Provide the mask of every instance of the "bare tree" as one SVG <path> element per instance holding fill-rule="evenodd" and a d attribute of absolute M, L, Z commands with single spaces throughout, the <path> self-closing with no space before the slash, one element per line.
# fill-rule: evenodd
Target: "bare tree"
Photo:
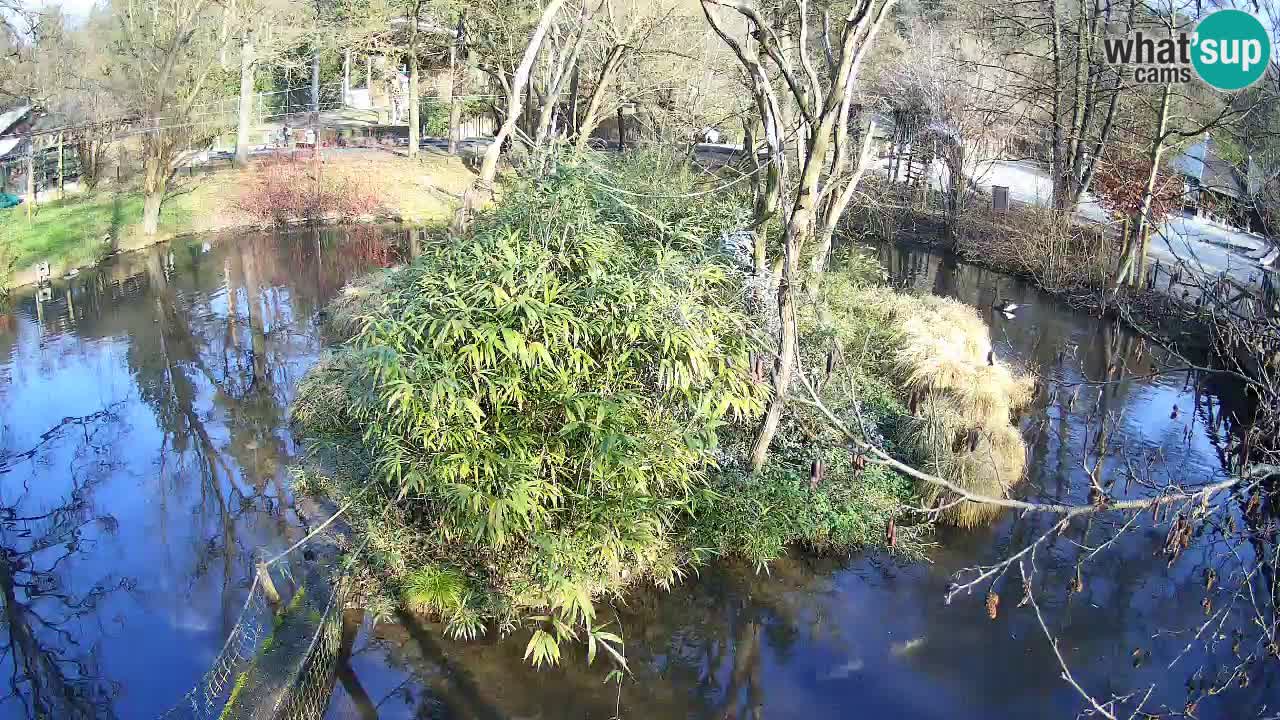
<path fill-rule="evenodd" d="M 781 129 L 784 125 L 780 95 L 788 98 L 803 117 L 799 139 L 800 169 L 793 192 L 786 203 L 778 310 L 781 326 L 773 378 L 773 397 L 750 454 L 753 470 L 762 467 L 782 416 L 798 350 L 793 296 L 800 283 L 802 254 L 818 241 L 817 252 L 825 258 L 833 233 L 859 182 L 865 153 L 851 152 L 850 126 L 854 88 L 860 67 L 889 11 L 894 0 L 858 0 L 833 28 L 828 10 L 812 6 L 805 0 L 796 1 L 794 46 L 784 45 L 771 23 L 767 23 L 755 5 L 701 0 L 705 16 L 751 77 L 759 114 L 765 121 L 773 162 L 782 162 Z M 715 7 L 730 9 L 746 20 L 748 35 L 759 36 L 760 52 L 750 52 L 719 17 Z M 811 28 L 816 24 L 822 28 L 823 56 L 818 56 L 813 46 L 817 39 Z M 765 67 L 780 75 L 783 90 L 777 93 Z"/>
<path fill-rule="evenodd" d="M 981 59 L 990 56 L 990 47 L 981 40 L 965 37 L 961 29 L 951 24 L 917 21 L 911 28 L 905 55 L 886 75 L 880 93 L 891 107 L 904 109 L 920 117 L 923 124 L 919 139 L 934 142 L 945 169 L 943 180 L 943 198 L 948 227 L 953 233 L 970 184 L 980 179 L 1001 151 L 1000 140 L 1012 133 L 1019 116 L 1017 110 L 1004 95 L 998 74 L 982 65 Z"/>
<path fill-rule="evenodd" d="M 539 20 L 528 40 L 520 64 L 516 67 L 506 92 L 506 115 L 493 140 L 486 150 L 477 179 L 464 195 L 462 205 L 454 216 L 453 231 L 460 234 L 469 224 L 471 215 L 477 207 L 489 201 L 493 196 L 498 164 L 505 142 L 514 130 L 523 105 L 523 97 L 528 80 L 544 38 L 563 4 L 563 0 L 550 0 L 543 9 Z"/>
<path fill-rule="evenodd" d="M 161 208 L 174 173 L 194 150 L 203 149 L 219 131 L 207 124 L 207 118 L 199 117 L 200 101 L 209 97 L 209 80 L 218 65 L 223 31 L 234 24 L 236 17 L 231 5 L 220 6 L 211 0 L 157 0 L 144 8 L 126 0 L 112 0 L 109 21 L 115 25 L 118 41 L 114 43 L 112 59 L 122 102 L 142 118 L 143 176 L 144 205 L 142 226 L 144 235 L 156 235 Z"/>
<path fill-rule="evenodd" d="M 1095 0 L 1051 0 L 1043 3 L 998 3 L 983 5 L 982 12 L 990 18 L 985 30 L 1004 47 L 998 62 L 990 63 L 990 67 L 1003 73 L 1009 102 L 1021 106 L 1040 132 L 1027 139 L 1031 158 L 1044 163 L 1051 171 L 1054 207 L 1072 212 L 1092 183 L 1097 161 L 1112 137 L 1116 114 L 1124 82 L 1124 68 L 1105 64 L 1102 39 L 1109 32 L 1123 32 L 1132 27 L 1138 3 L 1129 2 L 1116 5 Z"/>

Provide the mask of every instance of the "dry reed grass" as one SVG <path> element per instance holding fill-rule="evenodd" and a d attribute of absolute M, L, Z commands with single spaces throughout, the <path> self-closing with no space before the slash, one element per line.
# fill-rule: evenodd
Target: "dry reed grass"
<path fill-rule="evenodd" d="M 923 468 L 974 493 L 1003 498 L 1022 477 L 1025 466 L 1025 445 L 1013 422 L 1013 413 L 1031 400 L 1034 380 L 993 358 L 988 328 L 974 308 L 949 299 L 896 294 L 880 298 L 879 305 L 897 331 L 891 363 L 893 378 L 914 401 L 910 403 L 912 420 L 902 425 L 899 441 Z M 956 502 L 956 498 L 936 486 L 925 484 L 919 489 L 927 506 L 942 505 L 941 521 L 969 528 L 993 520 L 1000 509 L 968 501 Z"/>
<path fill-rule="evenodd" d="M 340 294 L 330 302 L 327 308 L 328 316 L 325 329 L 336 339 L 344 341 L 353 337 L 363 329 L 365 318 L 372 316 L 380 309 L 381 305 L 390 295 L 390 291 L 402 268 L 398 267 L 378 271 L 344 287 Z"/>
<path fill-rule="evenodd" d="M 337 429 L 343 425 L 343 413 L 353 406 L 354 397 L 349 378 L 354 377 L 355 361 L 351 351 L 340 351 L 324 354 L 300 382 L 296 398 L 289 409 L 292 420 L 309 429 Z"/>

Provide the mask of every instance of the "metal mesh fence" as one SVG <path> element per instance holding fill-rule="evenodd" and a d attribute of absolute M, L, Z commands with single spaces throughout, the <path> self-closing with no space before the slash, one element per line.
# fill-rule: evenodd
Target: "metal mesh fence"
<path fill-rule="evenodd" d="M 342 636 L 343 613 L 350 593 L 350 583 L 343 577 L 334 582 L 332 591 L 310 645 L 298 664 L 271 716 L 278 720 L 318 720 L 323 717 L 328 707 L 333 689 Z"/>
<path fill-rule="evenodd" d="M 195 686 L 184 695 L 181 701 L 159 716 L 159 720 L 220 720 L 241 674 L 255 672 L 253 661 L 264 645 L 264 639 L 273 632 L 274 614 L 261 576 L 255 576 L 239 618 L 210 668 Z M 254 717 L 269 717 L 275 720 L 320 720 L 327 710 L 334 682 L 342 637 L 343 612 L 351 595 L 350 583 L 344 573 L 332 579 L 330 593 L 303 653 L 276 685 L 283 688 L 266 716 L 255 712 Z M 271 563 L 270 570 L 282 577 L 291 576 L 287 562 Z"/>
<path fill-rule="evenodd" d="M 256 576 L 239 617 L 219 654 L 203 677 L 177 704 L 159 716 L 160 720 L 212 720 L 219 717 L 237 673 L 253 659 L 263 638 L 270 632 L 269 621 L 270 611 L 260 579 Z"/>

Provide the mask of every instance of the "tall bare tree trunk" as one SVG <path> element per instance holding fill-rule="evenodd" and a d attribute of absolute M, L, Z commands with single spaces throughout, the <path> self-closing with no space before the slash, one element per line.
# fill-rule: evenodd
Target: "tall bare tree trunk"
<path fill-rule="evenodd" d="M 320 143 L 319 133 L 320 113 L 320 51 L 318 46 L 313 50 L 311 66 L 311 124 L 313 128 L 313 151 L 318 151 Z"/>
<path fill-rule="evenodd" d="M 780 323 L 779 347 L 773 375 L 773 396 L 751 450 L 751 465 L 753 472 L 761 469 L 766 461 L 772 441 L 777 432 L 786 403 L 786 396 L 789 390 L 795 365 L 797 346 L 797 333 L 792 286 L 796 279 L 795 269 L 798 262 L 798 239 L 792 235 L 793 228 L 789 226 L 784 237 L 784 256 L 782 276 L 778 291 L 778 311 Z"/>
<path fill-rule="evenodd" d="M 167 185 L 169 173 L 168 163 L 155 151 L 148 153 L 144 163 L 144 197 L 143 230 L 144 235 L 151 237 L 157 235 L 159 217 Z"/>
<path fill-rule="evenodd" d="M 57 172 L 59 199 L 65 199 L 65 165 L 64 142 L 64 134 L 60 131 L 57 137 Z"/>
<path fill-rule="evenodd" d="M 1145 265 L 1146 241 L 1149 231 L 1149 218 L 1153 204 L 1155 188 L 1159 175 L 1160 163 L 1168 132 L 1167 128 L 1172 90 L 1171 84 L 1166 84 L 1163 90 L 1155 135 L 1148 153 L 1149 169 L 1139 207 L 1131 227 L 1131 232 L 1127 240 L 1125 255 L 1117 272 L 1114 287 L 1118 288 L 1127 281 L 1135 284 L 1140 280 L 1141 268 Z"/>
<path fill-rule="evenodd" d="M 576 64 L 572 70 L 572 74 L 570 79 L 569 98 L 567 105 L 567 132 L 569 137 L 576 137 L 578 132 L 579 85 L 580 69 Z"/>
<path fill-rule="evenodd" d="M 442 100 L 447 102 L 449 108 L 448 131 L 448 152 L 456 155 L 460 138 L 461 104 L 456 94 L 458 45 L 459 39 L 455 36 L 455 41 L 451 43 L 449 55 L 449 69 L 444 78 L 440 92 Z"/>
<path fill-rule="evenodd" d="M 607 88 L 612 84 L 615 73 L 625 54 L 627 48 L 623 45 L 616 45 L 610 51 L 601 70 L 594 87 L 584 116 L 577 130 L 577 139 L 575 145 L 575 152 L 579 154 L 585 151 L 591 134 L 599 122 L 599 112 Z"/>
<path fill-rule="evenodd" d="M 825 270 L 827 258 L 830 253 L 837 225 L 859 184 L 869 163 L 871 143 L 876 129 L 875 120 L 871 120 L 862 140 L 853 176 L 843 190 L 831 203 L 826 211 L 827 219 L 822 225 L 819 236 L 819 243 L 811 260 L 810 271 L 812 275 L 810 288 L 815 288 L 821 273 Z"/>
<path fill-rule="evenodd" d="M 521 112 L 522 97 L 541 44 L 564 0 L 550 0 L 544 10 L 538 25 L 530 38 L 521 61 L 514 74 L 507 93 L 507 105 L 505 118 L 494 138 L 486 150 L 479 174 L 471 187 L 464 194 L 462 204 L 455 214 L 451 229 L 455 234 L 463 234 L 469 226 L 471 217 L 477 208 L 491 199 L 503 143 L 512 132 Z"/>
<path fill-rule="evenodd" d="M 846 18 L 841 34 L 839 62 L 831 69 L 828 87 L 823 87 L 806 51 L 807 17 L 802 11 L 798 37 L 802 63 L 809 89 L 803 89 L 793 73 L 789 56 L 778 51 L 778 39 L 751 6 L 701 0 L 702 11 L 714 30 L 732 50 L 751 77 L 762 117 L 783 117 L 783 109 L 790 106 L 776 102 L 769 76 L 763 71 L 759 57 L 755 58 L 718 23 L 711 9 L 711 4 L 727 6 L 748 19 L 748 31 L 764 45 L 767 55 L 783 75 L 795 107 L 805 119 L 797 151 L 803 167 L 784 233 L 784 256 L 779 268 L 778 313 L 781 327 L 773 378 L 773 396 L 752 448 L 751 461 L 753 471 L 761 470 L 784 411 L 798 350 L 794 298 L 801 254 L 821 227 L 824 236 L 839 218 L 832 212 L 848 200 L 859 176 L 841 190 L 837 189 L 847 155 L 844 149 L 853 84 L 862 62 L 894 0 L 883 0 L 873 14 L 872 10 L 877 0 L 859 0 Z M 828 169 L 828 148 L 835 142 L 835 164 Z M 837 193 L 837 200 L 832 203 L 830 194 Z"/>
<path fill-rule="evenodd" d="M 513 131 L 521 115 L 524 92 L 533 65 L 543 40 L 551 23 L 563 4 L 563 0 L 550 0 L 543 13 L 539 23 L 531 37 L 521 61 L 513 76 L 507 96 L 507 106 L 504 120 L 495 137 L 486 151 L 476 183 L 482 189 L 486 189 L 491 193 L 503 144 Z"/>
<path fill-rule="evenodd" d="M 242 39 L 239 105 L 235 159 L 236 166 L 245 167 L 249 161 L 249 126 L 251 122 L 254 84 L 254 40 L 252 31 L 247 31 Z"/>
<path fill-rule="evenodd" d="M 409 58 L 409 125 L 408 134 L 409 138 L 408 153 L 409 158 L 415 158 L 419 155 L 420 133 L 419 65 L 416 49 L 416 43 L 411 43 Z"/>
<path fill-rule="evenodd" d="M 32 218 L 36 204 L 35 158 L 35 147 L 36 141 L 34 136 L 28 139 L 27 168 L 27 204 L 26 213 L 29 221 Z"/>

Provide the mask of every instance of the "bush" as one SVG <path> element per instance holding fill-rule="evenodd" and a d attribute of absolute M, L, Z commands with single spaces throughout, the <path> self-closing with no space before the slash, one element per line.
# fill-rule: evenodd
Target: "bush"
<path fill-rule="evenodd" d="M 387 496 L 401 497 L 427 551 L 435 579 L 453 571 L 467 580 L 468 612 L 449 614 L 511 621 L 549 608 L 549 620 L 537 627 L 559 639 L 594 628 L 592 598 L 642 576 L 670 581 L 673 529 L 707 493 L 720 431 L 729 423 L 749 421 L 761 412 L 768 388 L 749 375 L 747 317 L 735 307 L 735 286 L 727 266 L 664 244 L 624 239 L 618 208 L 594 200 L 584 175 L 566 171 L 539 184 L 516 187 L 469 238 L 436 243 L 413 265 L 381 280 L 380 289 L 351 301 L 364 312 L 342 311 L 359 329 L 346 348 L 320 366 L 302 387 L 294 415 L 314 432 L 360 436 L 371 457 L 374 476 L 388 482 Z M 419 607 L 443 608 L 411 582 Z"/>
<path fill-rule="evenodd" d="M 255 163 L 247 186 L 236 203 L 236 207 L 261 221 L 283 224 L 293 221 L 314 221 L 324 219 L 345 219 L 375 215 L 381 207 L 376 190 L 367 179 L 354 177 L 315 162 L 301 161 L 282 156 Z"/>
<path fill-rule="evenodd" d="M 702 181 L 650 155 L 618 163 L 596 158 L 533 184 L 517 183 L 466 239 L 437 238 L 411 267 L 378 273 L 331 304 L 329 327 L 348 342 L 307 374 L 292 411 L 334 470 L 303 475 L 350 509 L 347 516 L 368 543 L 363 561 L 365 583 L 382 609 L 392 601 L 440 618 L 455 637 L 474 637 L 495 624 L 505 633 L 522 627 L 532 633 L 526 656 L 538 664 L 555 661 L 565 638 L 610 648 L 617 638 L 596 623 L 594 603 L 639 581 L 670 585 L 690 567 L 716 556 L 739 556 L 762 568 L 792 547 L 834 553 L 896 541 L 896 550 L 919 554 L 928 524 L 891 529 L 905 505 L 918 505 L 921 487 L 858 456 L 815 408 L 793 400 L 763 472 L 749 476 L 744 461 L 769 389 L 748 372 L 757 329 L 742 308 L 744 279 L 707 245 L 748 215 L 741 198 L 716 200 L 703 213 L 678 197 L 696 191 Z M 854 253 L 827 275 L 812 302 L 798 303 L 802 367 L 831 411 L 897 456 L 950 462 L 953 452 L 918 447 L 909 430 L 920 418 L 906 404 L 908 392 L 928 388 L 968 424 L 1000 424 L 1022 445 L 1007 416 L 1016 399 L 971 388 L 960 380 L 1006 378 L 1003 390 L 1017 385 L 1008 369 L 986 365 L 987 329 L 969 309 L 896 294 L 883 285 L 884 272 L 872 258 Z M 947 371 L 920 352 L 954 341 L 965 349 Z M 923 312 L 930 320 L 914 327 L 903 320 Z"/>
<path fill-rule="evenodd" d="M 428 137 L 447 137 L 449 128 L 449 122 L 450 106 L 440 103 L 433 98 L 423 101 L 421 108 L 423 134 Z"/>
<path fill-rule="evenodd" d="M 12 272 L 17 260 L 17 253 L 12 244 L 6 240 L 0 237 L 0 299 L 6 298 L 9 292 L 8 285 L 12 276 Z"/>
<path fill-rule="evenodd" d="M 1108 231 L 1105 226 L 1077 224 L 1060 212 L 1046 208 L 1024 207 L 1002 214 L 994 214 L 989 211 L 976 211 L 962 216 L 956 240 L 958 253 L 966 259 L 1005 271 L 1032 278 L 1038 285 L 1052 292 L 1107 288 L 1116 267 L 1121 249 L 1118 234 Z"/>

